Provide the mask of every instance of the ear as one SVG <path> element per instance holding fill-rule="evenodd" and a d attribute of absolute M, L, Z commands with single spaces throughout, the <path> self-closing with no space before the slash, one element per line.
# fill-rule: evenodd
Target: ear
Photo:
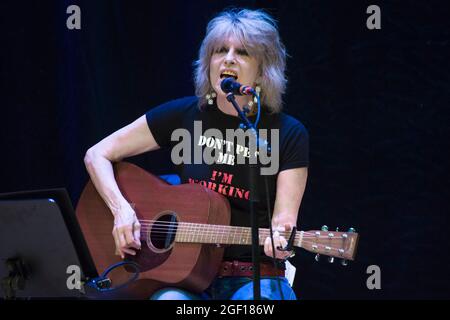
<path fill-rule="evenodd" d="M 262 76 L 258 76 L 255 80 L 254 82 L 254 86 L 260 85 L 262 81 Z"/>
<path fill-rule="evenodd" d="M 263 77 L 262 70 L 259 70 L 258 74 L 255 80 L 255 84 L 261 84 L 263 80 Z"/>

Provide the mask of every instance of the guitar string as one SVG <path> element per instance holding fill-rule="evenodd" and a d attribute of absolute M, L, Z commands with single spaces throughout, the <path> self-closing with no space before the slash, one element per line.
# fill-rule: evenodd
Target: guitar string
<path fill-rule="evenodd" d="M 338 248 L 321 244 L 318 244 L 314 241 L 310 241 L 306 239 L 319 238 L 330 238 L 328 237 L 303 237 L 301 244 L 304 245 L 317 245 L 319 250 L 320 245 L 324 248 L 329 248 L 329 250 L 334 250 L 340 252 L 338 251 L 342 248 Z M 237 244 L 241 243 L 240 241 L 236 241 L 236 236 L 234 235 L 229 234 L 228 236 L 229 236 L 233 237 L 233 241 L 228 239 L 231 244 Z M 152 238 L 152 240 L 159 240 L 166 239 L 166 237 L 164 236 L 159 235 L 157 236 Z M 296 235 L 295 240 L 299 240 L 300 236 Z M 269 235 L 260 234 L 260 238 Z M 166 234 L 169 232 L 158 232 L 161 234 Z M 200 242 L 203 241 L 207 241 L 200 238 Z M 222 235 L 214 234 L 217 236 L 221 236 L 222 238 Z M 177 242 L 184 242 L 182 241 L 178 241 L 174 240 Z M 213 244 L 216 242 L 211 240 Z M 191 232 L 186 234 L 191 235 Z M 203 235 L 199 236 L 196 237 L 203 237 Z M 242 237 L 242 233 L 240 236 Z M 262 243 L 261 239 L 260 240 Z"/>
<path fill-rule="evenodd" d="M 155 224 L 164 225 L 168 225 L 172 224 L 177 225 L 177 224 L 190 225 L 205 225 L 203 224 L 186 222 L 170 221 L 149 220 L 145 219 L 140 220 L 139 218 L 139 221 L 144 223 L 141 223 L 141 225 L 157 225 Z M 242 228 L 243 227 L 235 226 L 227 226 L 225 225 L 224 227 L 238 228 Z M 222 225 L 207 225 L 210 226 L 224 226 Z M 322 231 L 322 230 L 319 232 L 334 232 L 332 231 Z"/>
<path fill-rule="evenodd" d="M 227 231 L 224 229 L 229 229 L 229 232 L 234 232 L 238 231 L 245 232 L 244 227 L 239 227 L 219 225 L 206 225 L 200 224 L 178 223 L 174 222 L 170 223 L 158 223 L 160 222 L 152 224 L 141 224 L 141 229 L 145 230 L 148 226 L 147 230 L 152 229 L 157 230 L 157 228 L 162 229 L 171 227 L 175 229 L 180 228 L 180 227 L 192 231 L 212 232 L 219 231 Z M 308 232 L 304 231 L 303 234 L 305 237 L 310 235 L 316 237 L 315 232 Z M 291 231 L 282 231 L 279 233 L 288 233 Z M 270 230 L 263 230 L 266 228 L 259 228 L 265 232 Z M 204 231 L 202 228 L 209 229 Z M 333 232 L 327 232 L 333 234 Z M 328 235 L 324 236 L 328 238 Z M 179 226 L 177 227 L 172 227 L 173 226 Z M 336 239 L 337 237 L 332 236 Z M 326 231 L 321 231 L 324 233 Z"/>
<path fill-rule="evenodd" d="M 140 229 L 141 232 L 168 233 L 174 233 L 172 232 L 181 233 L 185 233 L 200 232 L 203 234 L 249 234 L 252 230 L 242 229 L 238 229 L 230 230 L 226 228 L 219 227 L 214 229 L 210 227 L 206 230 L 202 227 L 182 227 L 174 228 L 163 226 L 161 227 L 145 227 Z M 322 235 L 318 236 L 312 233 L 303 233 L 303 237 L 320 238 L 329 238 L 338 239 L 345 238 L 342 236 L 336 236 Z M 285 236 L 290 236 L 289 231 L 283 231 L 279 234 Z M 269 233 L 269 230 L 263 229 L 259 229 L 259 232 L 263 234 Z M 301 238 L 301 232 L 296 231 L 296 236 Z"/>
<path fill-rule="evenodd" d="M 248 240 L 244 242 L 242 238 L 238 239 L 232 238 L 234 239 L 215 239 L 211 238 L 207 239 L 195 238 L 176 238 L 172 241 L 182 242 L 205 243 L 221 244 L 220 242 L 224 242 L 223 244 L 240 244 L 248 242 L 252 240 L 249 238 L 245 239 Z M 296 246 L 300 246 L 304 244 L 315 244 L 319 246 L 328 247 L 333 246 L 330 244 L 322 244 L 310 239 L 304 239 L 297 245 L 295 241 L 294 245 Z M 162 237 L 151 237 L 150 241 L 163 241 L 168 238 Z M 264 237 L 260 237 L 259 240 L 263 244 L 265 241 Z M 140 240 L 147 240 L 146 236 L 145 239 Z"/>
<path fill-rule="evenodd" d="M 176 223 L 155 223 L 151 224 L 141 224 L 141 229 L 148 227 L 149 228 L 159 227 L 160 228 L 194 228 L 198 229 L 202 228 L 207 229 L 220 228 L 232 230 L 246 230 L 250 228 L 250 227 L 231 226 L 225 225 L 203 224 Z M 322 234 L 332 234 L 336 233 L 332 231 L 316 231 L 311 232 L 303 231 L 304 234 L 309 234 L 316 235 L 316 232 L 320 232 Z M 346 232 L 336 232 L 337 234 L 342 234 Z M 291 232 L 290 231 L 278 231 L 281 232 Z M 267 228 L 258 228 L 264 230 Z M 300 230 L 296 232 L 301 232 Z"/>
<path fill-rule="evenodd" d="M 340 248 L 318 244 L 314 241 L 310 241 L 307 239 L 315 239 L 319 238 L 320 239 L 327 238 L 331 240 L 328 236 L 319 236 L 313 235 L 315 236 L 303 236 L 302 244 L 311 245 L 318 245 L 318 247 L 322 246 L 324 248 L 328 247 L 332 251 L 334 250 L 339 252 Z M 203 237 L 203 235 L 210 236 L 208 233 L 213 233 L 213 235 L 220 236 L 226 235 L 234 238 L 231 242 L 236 241 L 235 237 L 244 235 L 248 238 L 248 231 L 240 234 L 234 234 L 227 232 L 224 233 L 222 229 L 219 234 L 218 232 L 204 231 L 202 235 L 197 235 L 197 237 Z M 172 231 L 167 230 L 167 223 L 164 228 L 163 226 L 160 231 L 153 232 L 157 234 L 159 235 L 151 239 L 157 240 L 162 239 L 166 239 L 166 235 Z M 187 228 L 189 230 L 183 230 L 181 236 L 188 235 L 189 237 L 193 233 L 189 231 L 201 231 L 199 230 L 195 230 Z M 261 237 L 268 236 L 269 230 L 260 230 L 263 231 L 258 235 Z M 153 228 L 148 228 L 146 231 L 145 228 L 141 230 L 141 233 L 147 233 Z M 298 240 L 302 238 L 298 231 L 295 237 L 295 240 Z M 341 239 L 344 237 L 335 237 L 332 239 Z M 216 225 L 219 227 L 227 227 L 229 226 L 224 226 Z M 198 227 L 191 223 L 194 227 L 198 229 Z M 235 244 L 239 244 L 238 240 Z M 177 234 L 180 234 L 179 231 L 177 231 Z M 181 240 L 177 242 L 182 242 Z"/>
<path fill-rule="evenodd" d="M 150 232 L 156 234 L 160 233 L 165 234 L 171 233 L 184 234 L 190 234 L 193 232 L 200 232 L 205 235 L 218 234 L 242 236 L 243 235 L 249 235 L 251 230 L 241 230 L 237 229 L 231 230 L 224 228 L 220 228 L 204 230 L 203 227 L 177 228 L 159 227 L 140 228 L 140 233 L 146 233 Z M 318 236 L 312 233 L 303 233 L 303 238 L 318 238 L 323 239 L 327 238 L 332 239 L 343 239 L 344 237 L 340 236 L 336 236 L 322 235 Z M 285 237 L 289 237 L 290 235 L 289 231 L 284 231 L 279 234 Z M 269 233 L 269 230 L 260 229 L 260 234 L 264 235 Z M 295 237 L 296 238 L 302 237 L 301 233 L 297 231 Z"/>
<path fill-rule="evenodd" d="M 161 224 L 159 225 L 168 224 L 172 224 L 195 225 L 205 225 L 203 224 L 189 222 L 169 221 L 152 220 L 144 219 L 139 219 L 138 218 L 139 222 L 144 222 L 140 224 L 143 225 L 148 225 Z M 210 226 L 221 226 L 230 227 L 243 228 L 238 226 L 216 225 L 207 225 Z M 316 231 L 325 232 L 333 232 L 332 230 L 322 231 L 324 230 L 318 230 Z"/>
<path fill-rule="evenodd" d="M 314 251 L 314 252 L 322 254 L 326 254 L 324 250 L 329 251 L 335 251 L 339 252 L 339 256 L 336 257 L 339 258 L 345 258 L 345 257 L 341 255 L 345 254 L 338 251 L 344 249 L 335 247 L 332 246 L 318 245 L 318 248 L 315 250 L 322 250 L 322 252 Z M 311 241 L 303 241 L 302 244 L 311 245 L 311 246 L 316 244 L 315 242 Z M 210 244 L 214 245 L 216 243 L 197 243 L 200 244 Z M 174 242 L 181 243 L 185 243 L 182 241 L 176 241 Z M 194 242 L 187 242 L 190 243 L 196 243 Z M 260 246 L 263 246 L 263 244 L 260 244 Z M 325 249 L 328 247 L 330 249 Z M 234 244 L 236 243 L 232 243 L 230 244 Z M 134 248 L 129 248 L 132 249 Z"/>
<path fill-rule="evenodd" d="M 212 234 L 247 235 L 249 234 L 250 230 L 241 230 L 237 229 L 233 230 L 226 230 L 225 228 L 207 229 L 209 230 L 201 229 L 204 227 L 184 228 L 174 228 L 170 229 L 169 227 L 156 227 L 152 228 L 141 228 L 140 232 L 165 233 L 175 233 L 182 234 L 196 232 L 200 232 L 207 235 Z M 318 236 L 312 233 L 308 234 L 303 233 L 303 238 L 320 238 L 341 239 L 345 237 L 340 236 L 336 236 L 322 235 Z M 281 231 L 280 235 L 289 237 L 290 235 L 289 231 Z M 269 230 L 260 229 L 260 234 L 268 234 Z M 295 237 L 301 237 L 301 233 L 297 231 Z"/>
<path fill-rule="evenodd" d="M 138 221 L 144 221 L 155 222 L 153 223 L 141 223 L 141 228 L 142 226 L 163 225 L 179 225 L 188 226 L 190 225 L 196 227 L 201 227 L 205 226 L 212 227 L 220 227 L 240 229 L 244 227 L 235 226 L 217 225 L 210 225 L 194 223 L 184 222 L 180 222 L 174 221 L 176 222 L 168 221 L 148 220 L 143 219 Z M 315 234 L 315 232 L 320 232 L 327 233 L 325 232 L 332 233 L 334 232 L 332 231 L 326 231 L 318 230 L 314 232 L 308 232 L 304 231 L 304 234 Z M 344 232 L 339 232 L 342 233 L 346 233 Z M 284 231 L 287 232 L 289 231 Z M 339 231 L 334 231 L 337 232 Z"/>
<path fill-rule="evenodd" d="M 171 228 L 173 229 L 165 228 L 141 228 L 140 231 L 147 232 L 152 232 L 158 233 L 165 232 L 167 233 L 172 232 L 183 233 L 200 232 L 203 234 L 214 234 L 218 233 L 225 234 L 251 234 L 251 230 L 238 230 L 216 229 L 212 230 L 211 228 L 207 230 L 199 228 L 191 228 L 187 229 L 179 228 Z M 310 237 L 314 238 L 318 237 L 323 238 L 330 238 L 326 235 L 317 236 L 313 234 L 303 234 L 304 237 Z M 288 231 L 284 231 L 279 233 L 281 235 L 286 237 L 292 235 Z M 260 233 L 269 233 L 269 230 L 258 229 Z M 332 239 L 338 239 L 342 238 L 342 236 L 333 236 Z M 297 233 L 296 236 L 300 236 L 300 233 Z"/>
<path fill-rule="evenodd" d="M 243 229 L 244 227 L 221 225 L 210 225 L 175 221 L 175 222 L 168 221 L 148 220 L 144 219 L 139 222 L 149 221 L 154 223 L 141 223 L 141 228 L 140 233 L 148 234 L 152 229 L 152 234 L 159 234 L 151 239 L 155 240 L 166 239 L 166 235 L 176 230 L 176 234 L 183 236 L 187 235 L 190 236 L 195 231 L 201 231 L 203 235 L 196 235 L 196 237 L 211 236 L 211 235 L 232 237 L 234 241 L 236 241 L 235 237 L 250 236 L 248 229 Z M 302 239 L 301 244 L 322 246 L 324 248 L 328 247 L 330 251 L 338 251 L 342 249 L 331 246 L 322 245 L 307 239 L 322 239 L 326 238 L 331 239 L 343 239 L 342 235 L 338 237 L 334 236 L 331 238 L 327 235 L 316 236 L 315 232 L 328 233 L 333 233 L 333 231 L 318 231 L 312 232 L 307 232 L 303 231 L 303 238 L 300 231 L 297 232 L 294 238 L 295 241 Z M 269 229 L 260 229 L 259 237 L 269 236 Z M 288 235 L 289 231 L 280 231 L 281 234 L 286 233 Z M 202 228 L 207 228 L 210 230 L 202 230 Z M 172 227 L 172 231 L 168 229 Z M 184 242 L 174 240 L 177 242 Z"/>
<path fill-rule="evenodd" d="M 252 234 L 248 232 L 242 232 L 236 233 L 224 231 L 219 232 L 207 231 L 201 231 L 203 233 L 194 234 L 191 232 L 196 231 L 200 231 L 202 230 L 188 230 L 172 232 L 172 231 L 161 229 L 163 230 L 153 230 L 147 229 L 149 230 L 142 230 L 139 232 L 147 234 L 149 233 L 154 234 L 164 234 L 175 233 L 179 235 L 187 235 L 198 236 L 209 235 L 207 236 L 214 235 L 228 235 L 233 237 L 236 236 L 249 236 Z M 323 239 L 344 239 L 344 237 L 339 237 L 319 236 L 320 237 L 314 236 L 303 236 L 304 239 L 316 239 L 314 238 Z M 258 234 L 261 236 L 267 235 L 268 237 L 269 231 L 261 232 Z M 295 234 L 295 239 L 301 238 L 301 235 Z M 289 237 L 289 234 L 280 234 L 281 236 L 285 236 Z"/>
<path fill-rule="evenodd" d="M 309 245 L 314 246 L 312 245 L 317 245 L 317 249 L 321 249 L 319 248 L 326 249 L 327 247 L 331 250 L 339 251 L 341 248 L 335 247 L 330 245 L 318 244 L 314 241 L 308 240 L 303 240 L 299 246 Z M 192 240 L 191 241 L 187 240 L 188 241 L 178 240 L 174 239 L 174 242 L 183 243 L 183 242 L 190 243 L 195 243 L 212 244 L 216 244 L 216 241 L 207 242 L 203 242 L 207 240 L 201 240 L 197 242 Z M 243 244 L 241 243 L 243 242 L 234 240 L 232 241 L 228 241 L 228 243 L 223 243 L 226 244 Z M 260 240 L 260 245 L 264 245 L 262 239 L 258 239 Z M 159 240 L 153 238 L 150 240 Z"/>
<path fill-rule="evenodd" d="M 216 238 L 216 239 L 220 237 L 222 239 L 226 238 L 228 241 L 231 237 L 234 240 L 245 237 L 245 238 L 249 238 L 252 234 L 244 233 L 237 234 L 227 233 L 206 233 L 194 235 L 190 232 L 176 232 L 176 236 L 189 238 L 190 237 L 194 238 L 194 237 L 202 239 L 206 237 L 211 238 Z M 312 237 L 308 236 L 303 238 L 297 234 L 294 238 L 294 241 L 298 241 L 301 239 L 327 239 L 332 240 L 343 239 L 338 237 L 333 238 L 325 237 L 326 236 L 320 237 Z M 157 240 L 162 239 L 166 239 L 168 234 L 172 232 L 158 231 L 160 232 L 153 232 L 150 234 L 155 235 L 151 238 Z M 259 236 L 261 238 L 265 238 L 269 236 L 269 233 L 260 233 Z M 149 231 L 142 231 L 140 235 L 144 235 L 146 239 L 148 237 Z"/>

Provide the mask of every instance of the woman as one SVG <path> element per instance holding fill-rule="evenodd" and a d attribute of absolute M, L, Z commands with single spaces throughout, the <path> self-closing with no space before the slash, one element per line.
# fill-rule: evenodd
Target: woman
<path fill-rule="evenodd" d="M 274 205 L 271 223 L 274 230 L 273 245 L 269 236 L 265 241 L 261 256 L 261 298 L 266 299 L 295 299 L 295 295 L 286 280 L 274 266 L 269 257 L 275 257 L 283 268 L 283 261 L 291 256 L 293 252 L 278 250 L 286 246 L 287 242 L 277 231 L 289 230 L 296 225 L 298 212 L 306 184 L 308 160 L 308 133 L 298 120 L 281 113 L 282 97 L 286 85 L 285 72 L 286 54 L 274 21 L 267 13 L 259 10 L 228 10 L 218 15 L 208 24 L 206 36 L 202 43 L 198 60 L 195 64 L 195 76 L 196 96 L 171 101 L 151 110 L 132 123 L 109 136 L 88 150 L 85 159 L 85 163 L 92 180 L 114 216 L 115 224 L 113 231 L 117 254 L 124 258 L 125 254 L 134 255 L 140 248 L 140 225 L 132 208 L 120 192 L 114 179 L 112 163 L 124 158 L 160 148 L 171 148 L 175 146 L 170 136 L 174 130 L 182 128 L 194 133 L 194 123 L 202 123 L 202 130 L 217 129 L 225 136 L 226 129 L 237 129 L 241 122 L 234 107 L 226 99 L 226 95 L 220 87 L 224 78 L 231 77 L 243 85 L 254 87 L 260 94 L 262 108 L 257 128 L 279 133 L 279 149 L 276 154 L 279 161 L 277 173 L 268 177 L 269 198 Z M 183 163 L 175 167 L 183 183 L 201 183 L 209 188 L 226 196 L 231 204 L 231 226 L 250 226 L 248 207 L 249 190 L 248 179 L 248 165 L 222 160 L 211 165 Z M 230 246 L 225 250 L 223 267 L 210 287 L 200 296 L 175 288 L 164 289 L 154 294 L 153 299 L 191 299 L 202 298 L 225 299 L 249 299 L 253 297 L 251 280 L 248 276 L 252 248 L 244 246 Z M 260 227 L 269 227 L 264 187 L 259 187 L 260 201 L 256 208 Z M 255 123 L 257 116 L 257 108 L 251 96 L 236 96 L 239 106 L 245 106 L 250 120 Z M 224 141 L 224 149 L 233 157 L 247 146 L 239 146 L 230 141 Z M 205 148 L 201 141 L 202 137 L 194 137 L 193 142 Z M 231 276 L 227 268 L 231 266 L 236 268 Z M 265 186 L 262 179 L 258 185 Z M 246 270 L 240 277 L 240 270 Z"/>

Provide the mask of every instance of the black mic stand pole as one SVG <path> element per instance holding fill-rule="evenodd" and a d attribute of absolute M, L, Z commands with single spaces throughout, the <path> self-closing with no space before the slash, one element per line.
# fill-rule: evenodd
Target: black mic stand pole
<path fill-rule="evenodd" d="M 250 193 L 250 200 L 249 198 L 251 220 L 252 242 L 252 251 L 253 273 L 253 288 L 254 300 L 261 300 L 260 283 L 260 268 L 259 233 L 258 222 L 255 207 L 256 203 L 259 201 L 258 196 L 258 184 L 257 180 L 259 167 L 258 163 L 249 165 L 250 169 L 249 189 Z M 226 97 L 228 101 L 232 104 L 246 127 L 249 128 L 255 137 L 255 144 L 258 151 L 259 142 L 258 144 L 259 139 L 258 134 L 256 129 L 244 113 L 240 108 L 236 101 L 233 93 L 228 93 Z"/>

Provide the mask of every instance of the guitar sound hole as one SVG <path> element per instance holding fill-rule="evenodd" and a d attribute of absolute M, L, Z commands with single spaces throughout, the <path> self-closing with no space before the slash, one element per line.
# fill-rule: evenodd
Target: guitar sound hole
<path fill-rule="evenodd" d="M 159 217 L 152 226 L 151 231 L 148 235 L 150 242 L 155 249 L 162 250 L 169 249 L 172 245 L 175 239 L 178 223 L 174 212 L 169 214 L 165 214 Z"/>

